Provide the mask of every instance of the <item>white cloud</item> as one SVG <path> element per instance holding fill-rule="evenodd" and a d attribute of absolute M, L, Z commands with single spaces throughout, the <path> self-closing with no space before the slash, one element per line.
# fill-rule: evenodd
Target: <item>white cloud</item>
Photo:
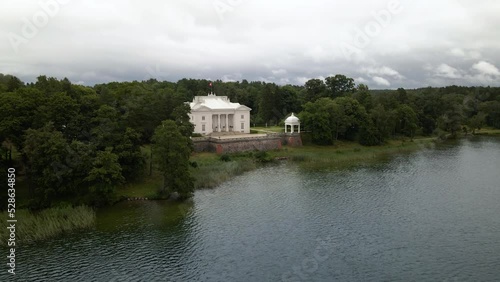
<path fill-rule="evenodd" d="M 363 31 L 367 24 L 374 21 L 373 14 L 387 7 L 388 0 L 370 0 L 358 1 L 340 0 L 238 1 L 220 0 L 232 5 L 221 20 L 211 0 L 149 0 L 147 5 L 134 1 L 107 0 L 67 1 L 35 36 L 19 46 L 19 52 L 15 53 L 7 38 L 10 33 L 21 34 L 23 29 L 23 18 L 32 19 L 37 12 L 43 11 L 38 3 L 47 1 L 18 0 L 4 2 L 0 11 L 0 38 L 5 44 L 0 44 L 0 72 L 16 74 L 25 81 L 34 81 L 39 73 L 91 84 L 111 81 L 139 80 L 153 76 L 174 81 L 181 78 L 207 78 L 233 80 L 257 80 L 261 77 L 274 77 L 272 82 L 302 84 L 310 78 L 326 76 L 332 73 L 364 78 L 372 86 L 388 85 L 375 77 L 382 78 L 396 87 L 423 87 L 444 60 L 464 77 L 458 83 L 470 84 L 476 81 L 466 77 L 483 77 L 487 83 L 500 86 L 500 81 L 487 78 L 496 75 L 500 61 L 500 30 L 497 12 L 500 8 L 500 1 L 489 0 L 479 5 L 470 0 L 420 1 L 401 1 L 404 7 L 401 13 L 392 15 L 390 24 L 377 35 L 368 37 L 369 44 L 350 60 L 346 59 L 340 47 L 347 37 L 362 38 L 356 31 Z M 457 75 L 456 71 L 440 69 L 443 81 L 448 81 Z M 433 69 L 421 68 L 427 64 Z"/>
<path fill-rule="evenodd" d="M 390 86 L 391 84 L 387 79 L 380 77 L 376 76 L 371 79 L 378 85 L 381 86 Z"/>
<path fill-rule="evenodd" d="M 272 70 L 273 75 L 277 76 L 281 76 L 287 74 L 287 71 L 284 69 L 279 69 L 275 70 Z"/>
<path fill-rule="evenodd" d="M 462 77 L 459 70 L 448 65 L 443 63 L 437 67 L 435 71 L 435 75 L 446 78 L 457 79 Z"/>
<path fill-rule="evenodd" d="M 454 48 L 449 52 L 454 56 L 461 57 L 465 57 L 466 55 L 466 54 L 462 49 L 458 48 Z"/>
<path fill-rule="evenodd" d="M 303 77 L 296 77 L 295 79 L 295 83 L 297 83 L 299 85 L 303 85 L 311 78 Z"/>
<path fill-rule="evenodd" d="M 478 59 L 482 56 L 480 51 L 476 50 L 466 50 L 459 48 L 454 48 L 449 51 L 449 53 L 453 56 L 458 58 L 467 59 Z"/>
<path fill-rule="evenodd" d="M 362 77 L 359 77 L 354 79 L 357 85 L 358 84 L 367 84 L 369 81 L 366 79 Z"/>
<path fill-rule="evenodd" d="M 494 65 L 490 63 L 484 61 L 480 61 L 472 66 L 472 69 L 477 71 L 484 75 L 500 76 L 500 72 L 498 68 Z"/>
<path fill-rule="evenodd" d="M 226 74 L 222 76 L 221 80 L 224 82 L 233 82 L 237 81 L 242 80 L 242 78 L 241 74 L 237 73 L 235 74 Z"/>
<path fill-rule="evenodd" d="M 388 76 L 396 79 L 400 79 L 405 78 L 399 72 L 391 68 L 386 66 L 381 66 L 383 67 L 365 67 L 361 69 L 361 72 L 367 74 L 371 76 Z"/>

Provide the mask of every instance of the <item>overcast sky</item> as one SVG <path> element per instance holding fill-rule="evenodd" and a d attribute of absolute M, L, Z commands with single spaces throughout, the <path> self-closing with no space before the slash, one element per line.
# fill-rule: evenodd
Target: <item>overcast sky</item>
<path fill-rule="evenodd" d="M 225 81 L 246 79 L 301 85 L 310 78 L 322 78 L 336 74 L 344 74 L 372 88 L 411 88 L 450 85 L 500 85 L 500 1 L 496 0 L 356 0 L 289 0 L 285 1 L 253 0 L 146 0 L 142 1 L 122 0 L 32 0 L 3 0 L 0 15 L 0 72 L 16 75 L 24 81 L 33 81 L 42 74 L 59 78 L 68 77 L 72 82 L 90 85 L 103 82 L 153 79 L 174 81 L 183 78 L 221 79 Z"/>

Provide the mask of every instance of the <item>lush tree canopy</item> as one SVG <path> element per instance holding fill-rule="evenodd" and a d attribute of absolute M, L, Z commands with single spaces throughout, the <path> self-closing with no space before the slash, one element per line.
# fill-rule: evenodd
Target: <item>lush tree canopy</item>
<path fill-rule="evenodd" d="M 175 158 L 179 163 L 175 165 L 181 178 L 177 179 L 166 177 L 165 190 L 178 191 L 184 198 L 191 194 L 191 180 L 185 172 L 187 159 L 192 148 L 190 138 L 193 128 L 187 115 L 189 108 L 185 103 L 197 95 L 206 95 L 210 90 L 209 81 L 201 79 L 182 79 L 177 82 L 151 80 L 99 84 L 92 87 L 73 84 L 66 78 L 60 79 L 41 75 L 32 83 L 25 83 L 15 76 L 0 74 L 0 164 L 3 172 L 9 164 L 13 150 L 17 149 L 20 157 L 16 164 L 21 174 L 25 175 L 31 189 L 32 207 L 46 206 L 58 200 L 76 199 L 80 202 L 99 205 L 112 199 L 117 186 L 141 179 L 145 174 L 145 161 L 151 157 L 141 153 L 141 147 L 156 142 L 155 158 L 166 172 L 166 161 Z M 218 95 L 226 95 L 234 102 L 238 102 L 251 107 L 251 125 L 278 125 L 293 111 L 301 118 L 304 130 L 316 144 L 332 144 L 339 140 L 353 140 L 365 145 L 376 145 L 396 136 L 412 138 L 416 135 L 438 135 L 444 137 L 453 137 L 462 133 L 475 132 L 484 127 L 500 128 L 500 88 L 451 86 L 440 88 L 381 90 L 370 90 L 365 84 L 356 85 L 352 78 L 339 74 L 322 79 L 310 79 L 303 85 L 279 85 L 257 81 L 213 82 L 213 91 Z M 165 150 L 166 140 L 172 140 L 175 150 Z M 167 135 L 163 130 L 165 126 L 172 129 Z"/>
<path fill-rule="evenodd" d="M 190 137 L 183 135 L 178 125 L 173 120 L 165 120 L 156 129 L 152 140 L 154 145 L 153 148 L 159 168 L 163 175 L 164 179 L 164 183 L 162 193 L 169 195 L 175 192 L 179 193 L 181 198 L 187 198 L 192 195 L 194 187 L 194 179 L 190 176 L 189 167 L 189 158 L 192 151 L 189 145 L 190 141 Z"/>

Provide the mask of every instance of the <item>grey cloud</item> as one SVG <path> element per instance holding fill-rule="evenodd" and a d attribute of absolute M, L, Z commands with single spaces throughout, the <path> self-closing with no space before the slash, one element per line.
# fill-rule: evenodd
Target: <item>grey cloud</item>
<path fill-rule="evenodd" d="M 302 84 L 309 79 L 340 73 L 355 78 L 357 83 L 366 83 L 372 88 L 383 88 L 440 86 L 450 84 L 475 85 L 500 85 L 498 71 L 500 64 L 500 32 L 497 27 L 500 21 L 496 11 L 500 10 L 498 1 L 486 0 L 480 5 L 471 0 L 416 1 L 400 0 L 401 12 L 389 15 L 386 24 L 376 17 L 384 14 L 392 0 L 360 1 L 335 0 L 285 1 L 241 0 L 130 1 L 70 1 L 59 8 L 37 32 L 35 36 L 20 44 L 17 54 L 12 48 L 9 37 L 13 34 L 22 35 L 24 19 L 33 20 L 33 16 L 44 11 L 35 0 L 6 1 L 0 16 L 0 72 L 17 75 L 26 81 L 32 81 L 41 73 L 91 85 L 111 81 L 142 80 L 150 77 L 174 81 L 183 77 L 234 80 L 246 79 L 271 81 L 281 84 Z M 353 58 L 347 58 L 341 49 L 347 42 L 357 49 Z M 355 36 L 369 38 L 362 46 L 356 46 L 351 39 Z M 366 27 L 373 27 L 377 24 L 381 25 L 376 34 L 366 35 Z M 221 17 L 216 5 L 226 8 Z M 40 3 L 53 3 L 60 0 L 41 0 Z"/>

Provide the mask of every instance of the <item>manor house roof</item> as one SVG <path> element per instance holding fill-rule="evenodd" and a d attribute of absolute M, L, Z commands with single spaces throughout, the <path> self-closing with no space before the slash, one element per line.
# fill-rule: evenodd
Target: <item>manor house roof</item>
<path fill-rule="evenodd" d="M 231 102 L 227 96 L 217 96 L 214 94 L 210 94 L 207 96 L 196 96 L 190 104 L 191 111 L 196 111 L 219 110 L 251 110 L 250 108 L 239 103 L 235 103 Z"/>

